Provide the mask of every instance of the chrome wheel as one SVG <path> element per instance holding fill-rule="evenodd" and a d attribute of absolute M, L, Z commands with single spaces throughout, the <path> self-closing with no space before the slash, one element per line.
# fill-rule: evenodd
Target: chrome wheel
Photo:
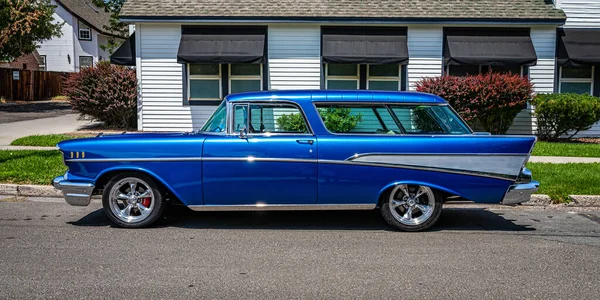
<path fill-rule="evenodd" d="M 405 225 L 418 225 L 424 223 L 433 215 L 436 203 L 434 193 L 431 188 L 426 186 L 401 184 L 396 186 L 390 194 L 388 206 L 392 216 L 399 222 Z"/>
<path fill-rule="evenodd" d="M 153 192 L 149 185 L 144 181 L 138 178 L 132 177 L 128 177 L 120 180 L 115 184 L 113 186 L 110 192 L 109 205 L 111 210 L 115 217 L 124 222 L 129 223 L 136 223 L 145 220 L 150 215 L 154 208 L 156 200 Z"/>

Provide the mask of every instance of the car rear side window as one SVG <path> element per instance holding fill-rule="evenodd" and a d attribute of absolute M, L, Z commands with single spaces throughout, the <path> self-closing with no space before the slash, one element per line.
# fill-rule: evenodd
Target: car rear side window
<path fill-rule="evenodd" d="M 326 128 L 332 133 L 364 134 L 470 134 L 470 130 L 456 114 L 448 106 L 442 105 L 397 105 L 362 103 L 353 104 L 317 103 L 316 107 Z"/>
<path fill-rule="evenodd" d="M 399 134 L 403 132 L 387 107 L 383 105 L 367 105 L 359 104 L 355 105 L 345 104 L 317 104 L 318 112 L 326 127 L 330 132 L 339 133 L 377 134 Z"/>

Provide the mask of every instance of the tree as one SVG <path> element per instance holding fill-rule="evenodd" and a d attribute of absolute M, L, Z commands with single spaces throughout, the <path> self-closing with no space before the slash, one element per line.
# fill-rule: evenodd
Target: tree
<path fill-rule="evenodd" d="M 53 14 L 56 6 L 50 4 L 50 0 L 0 0 L 0 61 L 9 61 L 20 56 L 32 53 L 36 48 L 38 44 L 53 37 L 58 37 L 62 35 L 61 31 L 62 23 L 53 22 Z"/>
<path fill-rule="evenodd" d="M 128 24 L 121 22 L 119 17 L 121 9 L 126 0 L 93 0 L 93 3 L 97 6 L 105 9 L 105 11 L 111 13 L 111 17 L 109 21 L 109 25 L 104 25 L 104 29 L 114 34 L 119 37 L 124 38 L 128 38 Z M 109 36 L 106 44 L 100 46 L 102 49 L 111 53 L 117 48 L 121 45 L 122 41 L 114 36 Z"/>

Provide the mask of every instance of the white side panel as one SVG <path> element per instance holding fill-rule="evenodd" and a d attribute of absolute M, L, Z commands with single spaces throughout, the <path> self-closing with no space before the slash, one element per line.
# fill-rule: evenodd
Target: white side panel
<path fill-rule="evenodd" d="M 408 90 L 415 90 L 415 83 L 425 77 L 439 77 L 442 73 L 442 57 L 443 35 L 443 30 L 441 25 L 433 26 L 409 26 L 407 35 L 409 56 L 409 63 L 407 67 L 408 79 Z"/>
<path fill-rule="evenodd" d="M 140 62 L 139 71 L 141 107 L 143 111 L 141 119 L 141 125 L 138 125 L 139 129 L 146 131 L 189 131 L 199 129 L 216 108 L 215 106 L 184 106 L 183 102 L 182 65 L 178 63 L 176 57 L 179 44 L 181 28 L 179 24 L 136 24 L 136 30 L 140 37 Z"/>
<path fill-rule="evenodd" d="M 320 89 L 321 66 L 320 51 L 320 27 L 315 25 L 270 25 L 268 28 L 268 53 L 269 75 L 269 88 L 273 90 L 306 89 Z"/>
<path fill-rule="evenodd" d="M 600 28 L 600 0 L 560 0 L 560 8 L 567 14 L 567 20 L 564 27 L 573 28 Z"/>
<path fill-rule="evenodd" d="M 58 5 L 53 15 L 54 23 L 64 23 L 61 29 L 62 35 L 59 37 L 55 37 L 40 44 L 38 50 L 38 54 L 46 56 L 47 71 L 71 72 L 74 71 L 74 52 L 73 47 L 74 35 L 73 26 L 74 20 L 73 16 L 62 7 L 63 6 Z M 53 5 L 57 5 L 55 1 L 51 1 Z"/>
<path fill-rule="evenodd" d="M 553 93 L 554 89 L 555 67 L 555 63 L 556 27 L 550 26 L 531 27 L 531 36 L 538 58 L 537 64 L 530 67 L 529 73 L 531 81 L 534 84 L 534 93 Z M 508 133 L 513 134 L 533 134 L 537 130 L 535 117 L 532 116 L 532 108 L 530 107 L 521 112 L 515 119 Z"/>

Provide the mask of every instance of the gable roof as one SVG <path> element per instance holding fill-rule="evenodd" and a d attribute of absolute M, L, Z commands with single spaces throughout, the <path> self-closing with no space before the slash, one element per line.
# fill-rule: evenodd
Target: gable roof
<path fill-rule="evenodd" d="M 344 20 L 368 19 L 396 21 L 471 21 L 475 19 L 485 22 L 522 21 L 563 23 L 566 17 L 563 11 L 554 7 L 552 0 L 180 0 L 176 1 L 162 0 L 128 0 L 121 9 L 121 17 L 122 21 L 135 20 L 151 20 L 162 19 L 171 20 L 230 19 L 263 20 L 293 20 L 302 21 L 339 19 Z"/>
<path fill-rule="evenodd" d="M 106 12 L 104 8 L 96 7 L 91 1 L 87 0 L 56 0 L 56 2 L 67 10 L 67 11 L 75 16 L 82 21 L 90 26 L 97 31 L 103 34 L 110 35 L 117 35 L 117 33 L 108 30 L 103 26 L 108 26 L 109 24 L 111 14 L 110 12 Z"/>

